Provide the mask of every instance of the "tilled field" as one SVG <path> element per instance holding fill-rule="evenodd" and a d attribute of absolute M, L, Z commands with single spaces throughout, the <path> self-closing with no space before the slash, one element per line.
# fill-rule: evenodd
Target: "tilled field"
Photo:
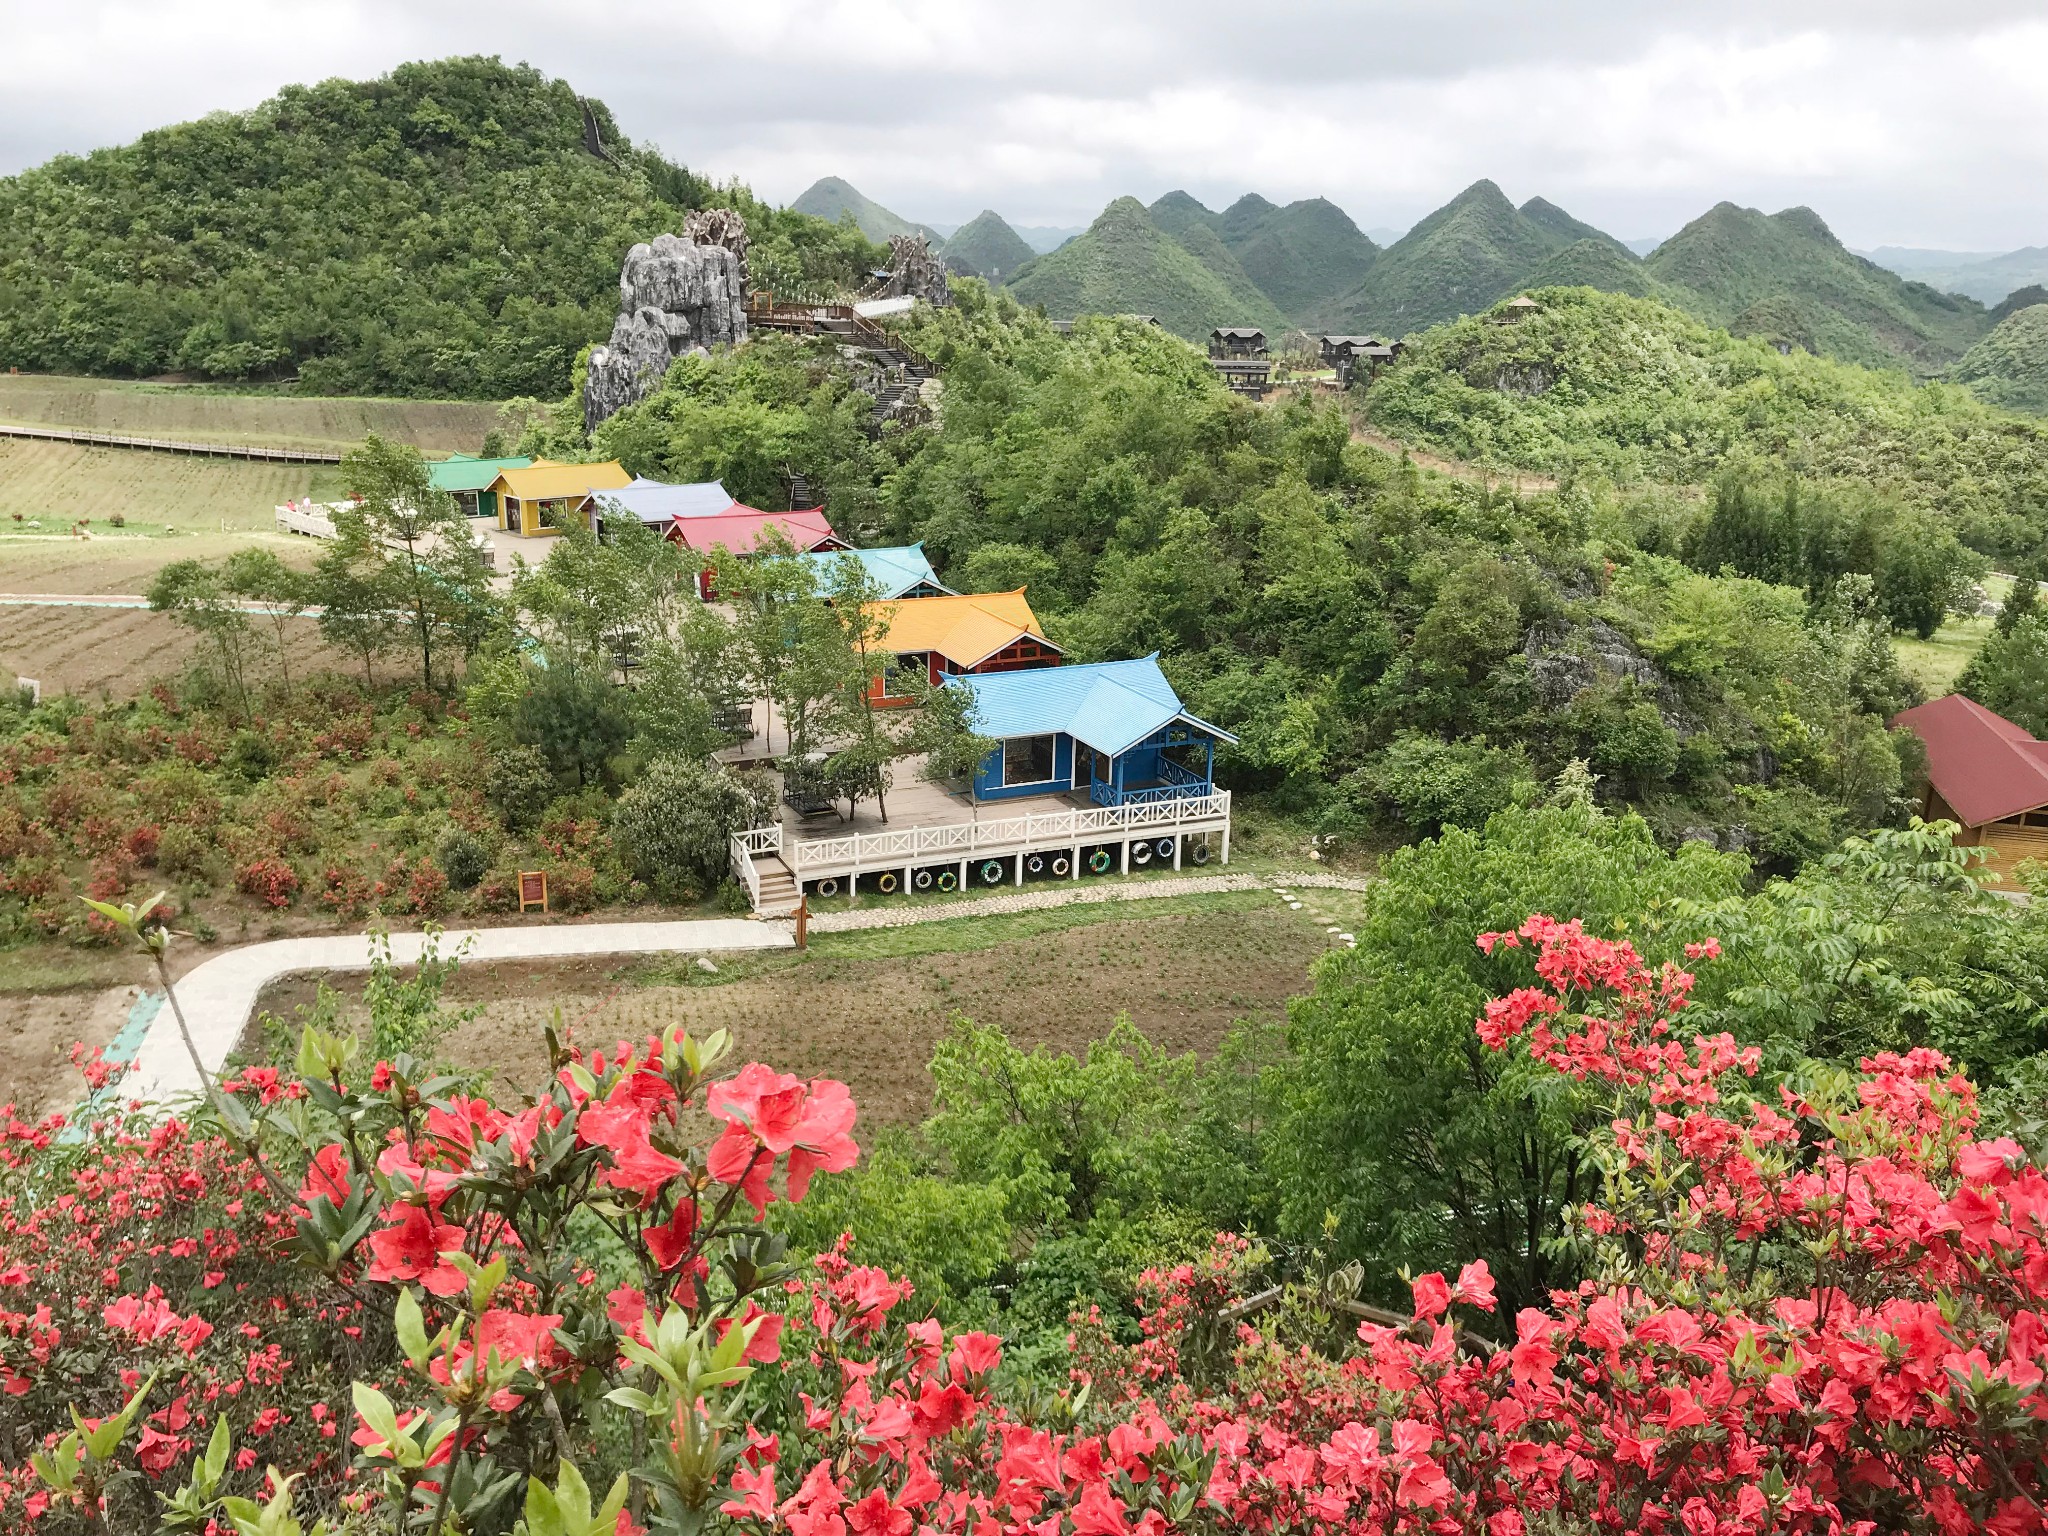
<path fill-rule="evenodd" d="M 931 1108 L 930 1056 L 956 1014 L 1003 1027 L 1018 1043 L 1077 1051 L 1106 1033 L 1121 1012 L 1157 1043 L 1174 1051 L 1211 1051 L 1240 1017 L 1283 1017 L 1286 1000 L 1309 989 L 1308 967 L 1329 940 L 1302 916 L 1247 900 L 1229 908 L 1097 921 L 966 951 L 872 958 L 813 954 L 734 961 L 717 976 L 703 976 L 685 964 L 650 984 L 644 967 L 609 961 L 543 962 L 468 968 L 457 978 L 457 1001 L 480 1004 L 482 1014 L 447 1038 L 441 1051 L 463 1066 L 491 1068 L 504 1086 L 532 1088 L 545 1073 L 542 1029 L 557 1013 L 586 1047 L 608 1046 L 684 1020 L 699 1035 L 724 1027 L 736 1035 L 735 1062 L 756 1058 L 796 1074 L 836 1076 L 849 1083 L 867 1122 L 914 1123 Z M 307 978 L 280 984 L 263 1004 L 283 1016 L 315 995 L 315 982 Z M 360 997 L 360 978 L 345 978 L 343 992 Z"/>
<path fill-rule="evenodd" d="M 288 499 L 304 499 L 316 491 L 316 476 L 331 482 L 334 472 L 314 466 L 268 463 L 0 438 L 0 537 L 15 533 L 38 521 L 44 529 L 59 529 L 84 519 L 99 533 L 116 513 L 136 525 L 214 532 L 274 528 L 275 507 Z"/>

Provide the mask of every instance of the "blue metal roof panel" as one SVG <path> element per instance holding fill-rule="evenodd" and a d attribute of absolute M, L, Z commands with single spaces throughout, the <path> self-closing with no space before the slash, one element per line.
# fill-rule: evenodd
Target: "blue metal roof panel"
<path fill-rule="evenodd" d="M 821 582 L 830 579 L 833 562 L 847 557 L 857 559 L 882 589 L 883 599 L 893 599 L 925 582 L 943 589 L 920 542 L 914 545 L 811 553 L 805 556 Z"/>
<path fill-rule="evenodd" d="M 1155 655 L 1140 659 L 958 677 L 949 681 L 969 689 L 974 696 L 977 731 L 998 738 L 1065 732 L 1093 748 L 1113 755 L 1126 750 L 1171 721 L 1185 716 L 1179 699 L 1159 669 Z"/>

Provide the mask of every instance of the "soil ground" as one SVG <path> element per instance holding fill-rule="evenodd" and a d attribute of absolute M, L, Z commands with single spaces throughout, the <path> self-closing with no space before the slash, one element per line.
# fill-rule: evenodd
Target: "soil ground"
<path fill-rule="evenodd" d="M 0 1053 L 0 1107 L 12 1103 L 22 1118 L 29 1119 L 63 1109 L 83 1093 L 83 1081 L 69 1063 L 72 1044 L 107 1046 L 125 1023 L 138 991 L 131 985 L 51 993 L 0 995 L 0 1035 L 6 1036 L 6 1049 Z"/>
<path fill-rule="evenodd" d="M 371 432 L 433 452 L 476 452 L 486 432 L 499 427 L 516 437 L 516 423 L 505 423 L 496 403 L 298 396 L 276 393 L 233 393 L 216 387 L 121 381 L 61 376 L 0 374 L 0 420 L 21 425 L 64 427 L 108 433 L 275 446 L 349 448 Z"/>
<path fill-rule="evenodd" d="M 995 918 L 820 938 L 809 951 L 720 960 L 718 975 L 700 973 L 692 962 L 561 961 L 470 967 L 459 974 L 451 998 L 481 1011 L 446 1037 L 438 1053 L 467 1068 L 488 1068 L 506 1088 L 532 1088 L 546 1073 L 542 1028 L 557 1014 L 586 1048 L 600 1048 L 682 1021 L 700 1036 L 721 1028 L 734 1032 L 736 1060 L 759 1059 L 801 1075 L 831 1075 L 848 1081 L 868 1123 L 914 1123 L 930 1109 L 929 1057 L 956 1015 L 1003 1027 L 1018 1043 L 1078 1052 L 1124 1013 L 1154 1042 L 1173 1051 L 1212 1051 L 1239 1018 L 1283 1018 L 1286 1000 L 1309 989 L 1308 966 L 1331 943 L 1318 927 L 1261 893 L 1197 898 L 1156 916 L 1133 908 L 1062 908 L 1027 923 Z M 264 996 L 263 1007 L 285 1018 L 316 995 L 316 978 L 287 979 Z M 339 987 L 360 1023 L 361 978 L 347 977 Z"/>

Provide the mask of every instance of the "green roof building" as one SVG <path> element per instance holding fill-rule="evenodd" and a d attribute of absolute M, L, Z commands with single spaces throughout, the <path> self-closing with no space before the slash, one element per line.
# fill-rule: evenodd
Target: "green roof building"
<path fill-rule="evenodd" d="M 529 457 L 485 458 L 456 454 L 428 465 L 430 480 L 434 488 L 453 495 L 466 515 L 496 517 L 498 511 L 496 494 L 489 489 L 503 470 L 528 468 L 534 461 Z"/>

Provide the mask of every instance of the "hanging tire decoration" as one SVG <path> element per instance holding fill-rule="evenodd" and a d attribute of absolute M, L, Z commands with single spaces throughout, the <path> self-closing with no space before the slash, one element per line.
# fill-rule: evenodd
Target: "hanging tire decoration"
<path fill-rule="evenodd" d="M 1027 871 L 1032 874 L 1037 874 L 1043 871 L 1045 862 L 1042 856 L 1034 854 L 1028 857 L 1026 864 Z"/>
<path fill-rule="evenodd" d="M 979 867 L 980 878 L 984 884 L 991 885 L 999 883 L 1005 872 L 1002 860 L 988 859 Z"/>
<path fill-rule="evenodd" d="M 1108 871 L 1112 862 L 1112 855 L 1107 848 L 1099 848 L 1090 854 L 1087 861 L 1089 870 L 1094 874 L 1101 875 Z"/>
<path fill-rule="evenodd" d="M 839 881 L 835 878 L 826 878 L 817 882 L 816 889 L 818 894 L 823 897 L 829 897 L 837 894 L 839 890 Z"/>
<path fill-rule="evenodd" d="M 1174 856 L 1175 848 L 1175 839 L 1171 837 L 1163 837 L 1158 839 L 1154 847 L 1155 856 L 1162 860 L 1170 860 Z"/>
<path fill-rule="evenodd" d="M 1066 855 L 1055 856 L 1052 867 L 1052 871 L 1055 876 L 1065 877 L 1071 869 L 1071 863 Z"/>
<path fill-rule="evenodd" d="M 1132 865 L 1140 866 L 1150 863 L 1152 856 L 1152 848 L 1148 842 L 1140 841 L 1131 845 L 1130 852 L 1130 861 Z"/>
<path fill-rule="evenodd" d="M 1190 857 L 1197 866 L 1204 865 L 1208 862 L 1210 855 L 1209 844 L 1205 841 L 1199 841 L 1193 844 Z"/>
<path fill-rule="evenodd" d="M 955 873 L 950 869 L 940 873 L 937 877 L 937 889 L 942 892 L 951 892 L 956 888 L 957 880 Z"/>
<path fill-rule="evenodd" d="M 913 883 L 916 889 L 921 890 L 929 889 L 933 883 L 933 873 L 928 869 L 917 871 L 913 878 Z"/>
<path fill-rule="evenodd" d="M 885 872 L 876 879 L 877 889 L 883 893 L 891 893 L 896 890 L 898 882 L 897 876 L 892 872 Z"/>

